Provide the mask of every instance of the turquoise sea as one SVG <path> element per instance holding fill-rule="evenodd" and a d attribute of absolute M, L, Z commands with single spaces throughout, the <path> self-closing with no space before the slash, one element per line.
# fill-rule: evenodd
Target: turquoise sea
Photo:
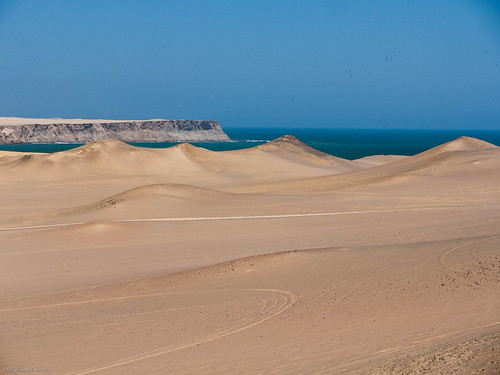
<path fill-rule="evenodd" d="M 223 128 L 233 141 L 227 142 L 193 143 L 194 145 L 217 151 L 232 150 L 252 147 L 269 141 L 286 134 L 292 134 L 307 144 L 321 151 L 340 157 L 348 159 L 355 159 L 370 155 L 379 154 L 413 155 L 454 139 L 463 135 L 478 138 L 500 146 L 500 130 L 416 130 L 360 129 L 295 129 L 275 128 L 271 129 L 263 128 Z M 0 150 L 5 150 L 27 152 L 38 152 L 51 153 L 66 150 L 80 146 L 80 144 L 34 144 L 30 145 L 0 145 Z M 177 143 L 132 143 L 136 146 L 158 148 L 171 147 Z"/>

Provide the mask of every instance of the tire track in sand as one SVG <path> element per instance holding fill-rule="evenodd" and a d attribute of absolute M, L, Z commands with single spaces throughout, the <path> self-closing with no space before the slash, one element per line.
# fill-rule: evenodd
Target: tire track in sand
<path fill-rule="evenodd" d="M 338 216 L 345 215 L 371 214 L 386 213 L 421 211 L 430 211 L 448 209 L 458 209 L 476 207 L 491 207 L 500 205 L 452 205 L 450 206 L 414 207 L 374 210 L 346 211 L 311 213 L 273 214 L 265 215 L 226 216 L 204 217 L 178 217 L 156 218 L 128 219 L 104 220 L 107 222 L 121 223 L 164 222 L 187 222 L 210 221 L 254 220 L 265 219 L 284 219 L 289 218 L 312 217 Z M 62 228 L 86 224 L 90 221 L 84 221 L 80 222 L 50 224 L 29 226 L 11 227 L 0 228 L 0 232 L 47 229 Z"/>
<path fill-rule="evenodd" d="M 451 266 L 447 260 L 451 254 L 460 250 L 467 250 L 473 258 L 480 259 L 477 255 L 477 247 L 481 244 L 485 242 L 491 241 L 495 241 L 499 238 L 496 236 L 492 236 L 484 238 L 473 241 L 468 241 L 461 244 L 453 247 L 443 252 L 439 258 L 439 262 L 443 268 L 449 271 L 462 283 L 470 287 L 475 289 L 479 289 L 494 293 L 499 295 L 499 291 L 496 289 L 477 284 L 465 277 L 461 274 L 460 270 L 455 267 Z M 466 249 L 471 246 L 473 246 L 469 249 Z"/>
<path fill-rule="evenodd" d="M 292 307 L 298 300 L 298 296 L 294 293 L 290 291 L 275 289 L 258 289 L 254 288 L 250 289 L 228 289 L 206 290 L 201 292 L 233 292 L 237 291 L 258 292 L 270 293 L 276 298 L 277 302 L 268 305 L 259 313 L 265 315 L 256 321 L 236 329 L 228 331 L 223 331 L 189 340 L 183 343 L 156 349 L 153 353 L 145 353 L 132 356 L 101 366 L 74 372 L 67 373 L 66 375 L 84 375 L 94 373 L 113 368 L 144 360 L 160 356 L 177 351 L 215 340 L 247 330 L 275 317 Z"/>

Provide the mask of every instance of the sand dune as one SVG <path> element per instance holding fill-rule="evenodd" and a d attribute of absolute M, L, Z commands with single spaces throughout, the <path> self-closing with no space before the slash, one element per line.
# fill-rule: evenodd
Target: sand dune
<path fill-rule="evenodd" d="M 388 162 L 377 165 L 348 173 L 338 174 L 305 179 L 301 178 L 262 185 L 256 184 L 251 187 L 251 191 L 281 191 L 286 190 L 291 192 L 306 191 L 329 191 L 341 189 L 352 189 L 363 188 L 364 186 L 383 185 L 398 183 L 412 184 L 416 179 L 423 178 L 428 182 L 433 183 L 428 177 L 433 176 L 444 178 L 460 178 L 465 173 L 478 177 L 481 184 L 487 180 L 491 183 L 496 183 L 498 176 L 499 161 L 500 147 L 483 141 L 467 137 L 463 137 L 410 157 L 397 157 Z M 234 191 L 244 191 L 249 187 L 244 187 Z M 387 158 L 373 156 L 374 160 Z M 363 160 L 357 160 L 361 164 Z"/>
<path fill-rule="evenodd" d="M 351 161 L 320 153 L 288 135 L 266 144 L 245 150 L 215 152 L 185 144 L 165 149 L 143 149 L 115 141 L 102 141 L 52 155 L 0 152 L 0 330 L 0 362 L 5 369 L 45 368 L 55 374 L 253 374 L 258 373 L 281 374 L 500 374 L 500 148 L 479 140 L 464 137 L 411 157 L 378 155 Z"/>
<path fill-rule="evenodd" d="M 212 206 L 214 200 L 222 201 L 224 206 L 234 204 L 236 200 L 241 198 L 233 194 L 221 192 L 205 188 L 196 187 L 191 185 L 173 184 L 155 184 L 138 187 L 86 205 L 48 212 L 21 216 L 7 219 L 6 225 L 12 226 L 19 223 L 30 224 L 44 223 L 49 224 L 69 222 L 80 222 L 106 220 L 133 219 L 167 217 L 187 211 L 191 212 L 204 209 Z"/>
<path fill-rule="evenodd" d="M 389 163 L 395 161 L 404 159 L 408 157 L 409 156 L 397 155 L 371 155 L 373 156 L 368 156 L 358 159 L 356 159 L 356 161 L 371 166 L 376 166 Z"/>
<path fill-rule="evenodd" d="M 410 173 L 421 172 L 429 174 L 438 174 L 453 173 L 455 169 L 459 169 L 459 173 L 463 173 L 463 167 L 469 170 L 476 169 L 488 169 L 497 167 L 498 155 L 500 152 L 500 147 L 494 145 L 480 140 L 467 137 L 462 137 L 455 140 L 431 149 L 409 158 L 407 158 L 391 165 L 396 173 Z"/>
<path fill-rule="evenodd" d="M 277 154 L 285 158 L 300 162 L 301 158 L 303 163 L 308 162 L 311 164 L 321 164 L 330 167 L 337 164 L 339 168 L 343 168 L 344 172 L 356 169 L 360 169 L 363 167 L 360 163 L 336 157 L 319 151 L 305 144 L 295 137 L 290 135 L 286 135 L 267 143 L 256 147 L 254 149 L 262 150 Z"/>
<path fill-rule="evenodd" d="M 13 152 L 11 151 L 0 151 L 0 167 L 5 164 L 9 164 L 17 161 L 24 157 L 25 157 L 26 160 L 28 156 L 34 154 L 32 153 Z"/>
<path fill-rule="evenodd" d="M 214 152 L 188 144 L 182 144 L 164 149 L 151 149 L 134 147 L 118 141 L 110 140 L 95 142 L 70 150 L 51 154 L 37 154 L 3 153 L 0 166 L 0 171 L 20 178 L 28 176 L 31 180 L 36 179 L 55 178 L 66 179 L 72 177 L 124 175 L 159 176 L 163 182 L 182 183 L 196 182 L 197 184 L 210 186 L 220 182 L 224 183 L 234 180 L 262 180 L 266 181 L 295 176 L 313 176 L 344 172 L 363 167 L 363 164 L 334 157 L 314 150 L 292 137 L 285 137 L 264 145 L 249 149 L 224 152 Z"/>
<path fill-rule="evenodd" d="M 204 170 L 203 166 L 198 165 L 187 149 L 195 146 L 180 145 L 165 150 L 155 149 L 137 148 L 121 142 L 112 140 L 107 140 L 91 143 L 71 150 L 48 154 L 32 154 L 20 157 L 10 163 L 2 165 L 2 169 L 11 173 L 16 173 L 24 175 L 28 175 L 32 178 L 45 178 L 47 174 L 53 178 L 84 177 L 90 175 L 107 175 L 111 174 L 124 175 L 138 173 L 145 175 L 162 173 L 166 174 L 171 173 L 181 176 L 199 173 Z"/>

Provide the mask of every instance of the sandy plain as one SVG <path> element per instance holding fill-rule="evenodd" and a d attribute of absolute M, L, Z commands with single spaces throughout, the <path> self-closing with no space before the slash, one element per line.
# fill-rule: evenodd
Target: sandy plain
<path fill-rule="evenodd" d="M 317 152 L 289 135 L 261 146 L 239 151 L 214 152 L 184 144 L 166 149 L 144 149 L 109 140 L 93 143 L 68 151 L 52 154 L 0 153 L 0 364 L 4 371 L 21 372 L 28 369 L 61 374 L 438 374 L 500 374 L 500 147 L 466 136 L 411 157 L 374 156 L 352 161 Z"/>

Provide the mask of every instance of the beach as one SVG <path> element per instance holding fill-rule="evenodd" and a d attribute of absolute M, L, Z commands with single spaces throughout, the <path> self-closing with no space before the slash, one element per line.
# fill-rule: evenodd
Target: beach
<path fill-rule="evenodd" d="M 254 147 L 229 151 L 213 151 L 187 144 L 153 150 L 107 139 L 53 154 L 0 151 L 0 322 L 0 361 L 4 370 L 38 368 L 57 374 L 334 374 L 499 374 L 500 362 L 500 146 L 465 136 L 415 155 L 376 155 L 350 160 L 319 152 L 290 135 Z"/>

